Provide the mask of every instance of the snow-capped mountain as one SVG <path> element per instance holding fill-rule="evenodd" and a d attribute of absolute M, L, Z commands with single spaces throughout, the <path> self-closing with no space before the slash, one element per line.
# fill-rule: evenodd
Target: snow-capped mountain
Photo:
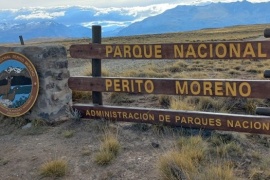
<path fill-rule="evenodd" d="M 119 36 L 149 34 L 175 32 L 203 29 L 204 28 L 216 28 L 237 25 L 259 24 L 266 23 L 270 23 L 270 2 L 252 3 L 245 1 L 226 3 L 214 3 L 198 0 L 198 2 L 192 5 L 182 5 L 176 6 L 171 4 L 155 5 L 144 7 L 116 8 L 106 8 L 84 7 L 75 6 L 69 7 L 41 8 L 27 8 L 7 10 L 0 10 L 0 43 L 15 42 L 19 43 L 19 36 L 22 35 L 25 40 L 36 38 L 74 38 L 91 37 L 91 25 L 101 25 L 103 32 L 102 36 Z"/>
<path fill-rule="evenodd" d="M 138 22 L 132 24 L 126 28 L 122 29 L 118 34 L 120 36 L 124 36 L 146 34 L 177 32 L 195 30 L 207 28 L 219 28 L 229 26 L 241 25 L 258 24 L 266 24 L 270 23 L 270 2 L 258 3 L 251 3 L 247 1 L 241 1 L 243 2 L 221 3 L 213 3 L 202 6 L 178 6 L 172 9 L 168 10 L 163 13 L 159 15 L 147 18 L 142 21 Z"/>
<path fill-rule="evenodd" d="M 1 30 L 0 31 L 0 41 L 3 42 L 19 42 L 19 36 L 22 35 L 25 40 L 36 38 L 69 38 L 74 37 L 72 38 L 87 37 L 91 37 L 90 30 L 90 29 L 85 27 L 76 25 L 66 26 L 62 24 L 58 23 L 54 21 L 43 21 L 39 22 L 32 22 L 21 24 L 17 24 L 13 26 L 9 26 Z"/>
<path fill-rule="evenodd" d="M 5 71 L 10 74 L 12 72 L 17 73 L 18 74 L 22 72 L 20 71 L 24 70 L 22 68 L 9 66 Z"/>
<path fill-rule="evenodd" d="M 104 35 L 116 35 L 120 29 L 126 27 L 134 22 L 141 20 L 147 17 L 155 15 L 163 12 L 168 8 L 176 6 L 169 6 L 165 8 L 160 5 L 152 5 L 154 6 L 130 8 L 103 8 L 72 6 L 74 7 L 37 8 L 7 9 L 0 9 L 0 43 L 9 42 L 19 42 L 18 36 L 22 35 L 25 40 L 36 38 L 57 37 L 69 38 L 86 37 L 91 37 L 91 29 L 92 25 L 101 25 L 103 30 Z"/>

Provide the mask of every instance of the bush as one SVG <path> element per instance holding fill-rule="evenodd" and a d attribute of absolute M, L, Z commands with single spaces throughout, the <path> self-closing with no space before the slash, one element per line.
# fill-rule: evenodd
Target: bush
<path fill-rule="evenodd" d="M 45 176 L 46 177 L 61 177 L 65 175 L 67 171 L 67 161 L 63 160 L 53 160 L 51 161 L 50 161 L 42 165 L 40 171 L 41 171 L 41 175 Z"/>

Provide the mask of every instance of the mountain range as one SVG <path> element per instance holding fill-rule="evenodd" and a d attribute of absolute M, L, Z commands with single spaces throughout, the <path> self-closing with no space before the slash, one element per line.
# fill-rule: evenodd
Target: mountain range
<path fill-rule="evenodd" d="M 115 36 L 122 36 L 150 34 L 187 31 L 208 28 L 217 28 L 238 25 L 261 24 L 270 23 L 270 2 L 253 3 L 246 1 L 240 2 L 222 3 L 208 3 L 193 5 L 183 5 L 173 6 L 166 9 L 156 5 L 151 7 L 138 9 L 126 8 L 114 8 L 100 9 L 93 7 L 66 7 L 44 8 L 28 8 L 5 10 L 0 10 L 0 43 L 13 42 L 19 42 L 19 36 L 21 35 L 27 40 L 37 38 L 74 38 L 91 37 L 91 25 L 101 25 L 103 32 L 102 37 Z"/>

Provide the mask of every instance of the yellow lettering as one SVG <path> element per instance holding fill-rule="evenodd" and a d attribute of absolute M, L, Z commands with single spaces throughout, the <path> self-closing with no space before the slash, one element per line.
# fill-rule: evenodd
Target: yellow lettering
<path fill-rule="evenodd" d="M 114 52 L 114 56 L 112 57 L 118 57 L 116 56 L 122 57 L 122 55 L 121 50 L 119 46 L 116 46 Z"/>
<path fill-rule="evenodd" d="M 239 121 L 236 121 L 235 123 L 235 127 L 237 127 L 241 128 L 241 125 Z"/>
<path fill-rule="evenodd" d="M 248 124 L 248 121 L 243 121 L 243 123 L 242 124 L 244 129 L 248 129 L 250 127 L 246 124 Z"/>
<path fill-rule="evenodd" d="M 224 84 L 221 82 L 215 82 L 215 95 L 220 96 L 224 95 L 223 94 L 223 90 L 222 86 Z"/>
<path fill-rule="evenodd" d="M 213 44 L 208 45 L 211 47 L 209 47 L 210 51 L 210 58 L 213 58 Z"/>
<path fill-rule="evenodd" d="M 174 57 L 176 58 L 180 57 L 178 58 L 183 58 L 184 56 L 184 49 L 182 44 L 180 47 L 180 49 L 178 45 L 174 45 Z"/>
<path fill-rule="evenodd" d="M 233 87 L 232 87 L 230 82 L 226 82 L 225 84 L 226 90 L 226 96 L 233 95 L 231 96 L 236 96 L 237 95 L 236 92 L 236 83 L 234 82 L 232 83 Z"/>
<path fill-rule="evenodd" d="M 106 87 L 106 91 L 108 91 L 111 86 L 112 88 L 112 80 L 110 79 L 106 79 L 105 82 Z"/>
<path fill-rule="evenodd" d="M 186 119 L 187 118 L 183 117 L 182 116 L 181 123 L 187 123 Z"/>
<path fill-rule="evenodd" d="M 234 127 L 233 122 L 232 120 L 227 120 L 227 127 Z"/>
<path fill-rule="evenodd" d="M 206 49 L 208 47 L 204 44 L 200 44 L 198 47 L 198 54 L 200 58 L 206 58 L 207 57 L 207 53 L 205 52 L 206 53 L 202 53 L 202 50 L 201 52 L 202 48 Z"/>
<path fill-rule="evenodd" d="M 131 57 L 131 47 L 128 45 L 124 45 L 124 57 L 132 58 Z"/>
<path fill-rule="evenodd" d="M 242 97 L 246 97 L 250 96 L 251 92 L 251 88 L 250 84 L 246 83 L 248 82 L 244 82 L 240 84 L 239 88 L 239 92 Z M 246 89 L 246 92 L 244 92 L 244 89 Z"/>
<path fill-rule="evenodd" d="M 216 119 L 216 126 L 221 126 L 222 124 L 220 119 Z"/>
<path fill-rule="evenodd" d="M 204 88 L 203 86 L 204 91 L 204 95 L 209 95 L 213 95 L 212 88 L 212 83 L 210 82 L 203 82 L 203 84 Z M 207 93 L 208 90 L 208 94 Z"/>
<path fill-rule="evenodd" d="M 139 92 L 143 91 L 141 89 L 141 85 L 143 82 L 143 80 L 135 80 L 135 83 L 139 84 L 138 85 L 138 92 Z"/>
<path fill-rule="evenodd" d="M 109 54 L 113 53 L 112 52 L 112 46 L 108 45 L 106 45 L 106 57 L 109 57 Z"/>
<path fill-rule="evenodd" d="M 257 129 L 261 129 L 262 126 L 260 122 L 255 122 L 254 124 L 254 128 Z"/>
<path fill-rule="evenodd" d="M 86 110 L 86 116 L 91 116 L 91 112 L 90 114 L 89 110 Z"/>
<path fill-rule="evenodd" d="M 190 90 L 193 95 L 196 95 L 200 94 L 201 88 L 201 87 L 198 81 L 193 81 L 190 85 Z"/>
<path fill-rule="evenodd" d="M 148 93 L 152 93 L 154 90 L 154 85 L 152 81 L 150 80 L 146 80 L 145 83 L 144 87 L 146 92 Z"/>
<path fill-rule="evenodd" d="M 135 58 L 142 58 L 142 50 L 140 46 L 138 45 L 134 45 L 133 50 L 133 54 Z"/>
<path fill-rule="evenodd" d="M 114 82 L 114 90 L 118 92 L 121 91 L 120 86 L 120 80 L 119 79 L 115 79 Z"/>
<path fill-rule="evenodd" d="M 209 125 L 211 126 L 215 126 L 215 119 L 210 118 L 209 121 Z"/>
<path fill-rule="evenodd" d="M 244 51 L 243 56 L 243 57 L 247 57 L 249 55 L 252 57 L 256 57 L 254 50 L 251 43 L 247 43 L 247 44 Z"/>
<path fill-rule="evenodd" d="M 129 85 L 129 81 L 127 80 L 122 80 L 122 91 L 130 92 Z"/>
<path fill-rule="evenodd" d="M 225 57 L 227 53 L 227 49 L 225 45 L 223 44 L 218 44 L 216 47 L 216 55 L 220 58 L 224 58 Z"/>
<path fill-rule="evenodd" d="M 192 117 L 188 117 L 188 122 L 189 124 L 193 124 L 193 118 Z"/>
<path fill-rule="evenodd" d="M 188 85 L 186 80 L 185 82 L 184 80 L 183 85 L 182 87 L 179 81 L 177 81 L 175 82 L 176 88 L 176 94 L 180 94 L 178 93 L 183 94 L 188 94 Z"/>
<path fill-rule="evenodd" d="M 161 45 L 156 45 L 154 46 L 155 50 L 155 58 L 162 58 L 162 56 Z"/>
<path fill-rule="evenodd" d="M 189 44 L 187 52 L 185 57 L 188 58 L 189 56 L 193 56 L 193 58 L 196 58 L 197 57 L 193 46 L 192 44 Z"/>
<path fill-rule="evenodd" d="M 241 57 L 240 52 L 241 54 L 240 43 L 235 44 L 231 43 L 229 44 L 230 52 L 230 57 L 234 57 L 233 54 L 234 52 L 235 57 L 241 58 L 239 57 Z M 237 48 L 236 46 L 237 44 Z"/>
<path fill-rule="evenodd" d="M 175 116 L 175 122 L 178 122 L 180 120 L 180 116 Z"/>
<path fill-rule="evenodd" d="M 152 45 L 145 45 L 143 46 L 144 50 L 144 56 L 147 58 L 151 58 L 153 53 L 152 52 Z M 146 46 L 150 47 L 148 48 L 149 52 L 147 55 L 147 50 Z"/>
<path fill-rule="evenodd" d="M 267 54 L 266 53 L 262 53 L 262 44 L 260 43 L 258 43 L 258 57 L 260 58 L 267 57 Z"/>

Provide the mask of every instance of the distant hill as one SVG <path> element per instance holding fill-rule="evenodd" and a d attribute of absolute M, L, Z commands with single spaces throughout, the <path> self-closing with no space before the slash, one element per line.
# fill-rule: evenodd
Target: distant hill
<path fill-rule="evenodd" d="M 142 21 L 134 23 L 123 29 L 119 31 L 118 35 L 121 36 L 137 35 L 146 34 L 153 34 L 173 32 L 196 30 L 200 29 L 209 28 L 217 28 L 236 25 L 262 24 L 270 22 L 270 2 L 260 3 L 251 3 L 247 1 L 241 1 L 243 2 L 223 3 L 213 3 L 201 6 L 178 6 L 175 8 L 168 10 L 161 14 L 151 17 L 147 18 Z"/>

